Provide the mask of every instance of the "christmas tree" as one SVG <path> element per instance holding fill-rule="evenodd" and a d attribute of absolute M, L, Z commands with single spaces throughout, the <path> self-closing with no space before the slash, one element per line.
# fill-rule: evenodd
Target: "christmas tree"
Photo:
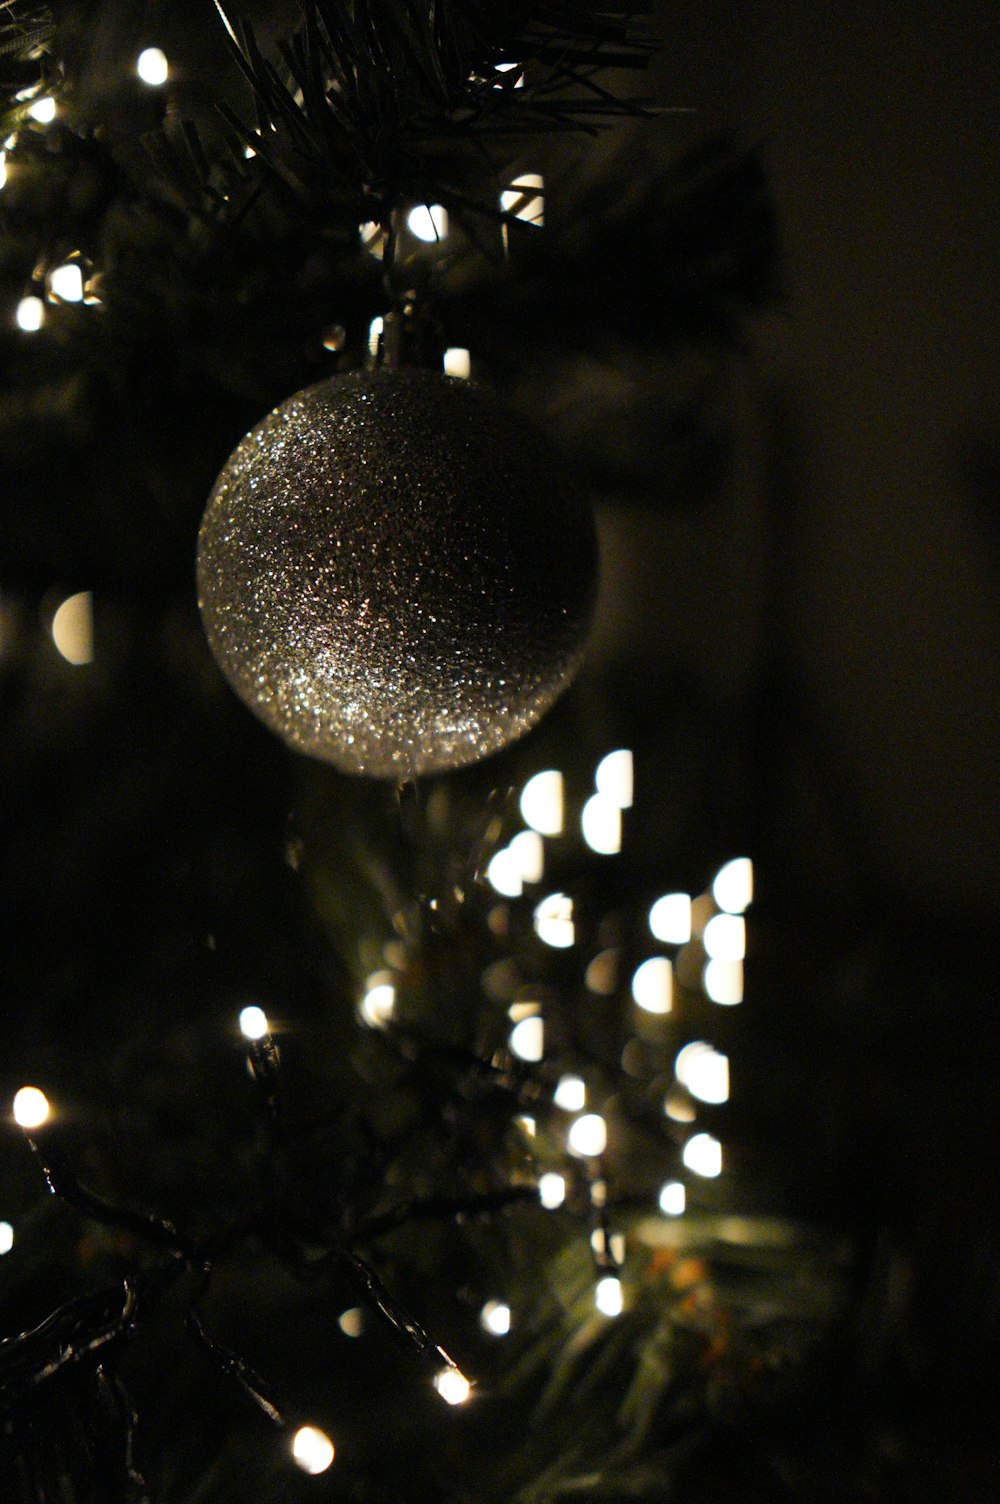
<path fill-rule="evenodd" d="M 753 318 L 779 296 L 774 212 L 759 155 L 706 132 L 645 84 L 670 25 L 639 7 L 459 0 L 324 0 L 195 7 L 67 3 L 0 10 L 2 561 L 5 990 L 0 1479 L 12 1502 L 406 1499 L 930 1499 L 914 1422 L 920 1381 L 939 1356 L 905 1294 L 914 1271 L 891 1239 L 871 1184 L 858 1194 L 843 1067 L 801 1089 L 792 1009 L 855 934 L 853 899 L 813 915 L 786 859 L 794 812 L 773 763 L 782 679 L 780 545 L 747 695 L 675 668 L 650 678 L 638 643 L 667 610 L 684 619 L 686 582 L 663 563 L 632 575 L 652 526 L 713 528 L 754 401 Z M 738 501 L 729 546 L 758 541 Z M 604 579 L 595 613 L 594 506 Z M 808 947 L 788 943 L 795 917 L 810 924 Z M 739 620 L 739 590 L 718 615 Z"/>

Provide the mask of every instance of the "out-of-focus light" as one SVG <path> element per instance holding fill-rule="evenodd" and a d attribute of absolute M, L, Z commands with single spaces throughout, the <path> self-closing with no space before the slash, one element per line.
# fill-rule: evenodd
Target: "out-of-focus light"
<path fill-rule="evenodd" d="M 691 920 L 692 936 L 700 938 L 708 922 L 716 912 L 716 906 L 710 893 L 705 892 L 692 899 L 691 912 Z"/>
<path fill-rule="evenodd" d="M 721 910 L 731 914 L 742 914 L 753 900 L 753 868 L 751 859 L 746 857 L 735 858 L 724 864 L 715 877 L 712 888 L 712 893 L 716 903 Z"/>
<path fill-rule="evenodd" d="M 518 1023 L 522 1020 L 535 1016 L 541 1012 L 541 1004 L 536 1001 L 523 999 L 510 1004 L 507 1011 L 512 1022 Z"/>
<path fill-rule="evenodd" d="M 439 1371 L 434 1380 L 434 1386 L 443 1399 L 450 1405 L 456 1406 L 464 1403 L 469 1399 L 472 1387 L 470 1382 L 456 1367 L 448 1366 Z"/>
<path fill-rule="evenodd" d="M 512 838 L 508 848 L 516 859 L 523 881 L 527 883 L 536 883 L 541 881 L 544 871 L 544 843 L 541 836 L 534 830 L 526 830 L 520 832 Z"/>
<path fill-rule="evenodd" d="M 589 991 L 601 996 L 609 996 L 617 990 L 619 953 L 616 949 L 607 949 L 597 954 L 588 965 L 585 975 L 585 985 Z"/>
<path fill-rule="evenodd" d="M 84 283 L 82 269 L 79 263 L 70 261 L 62 264 L 53 269 L 48 276 L 48 286 L 50 294 L 62 302 L 81 302 L 84 296 Z"/>
<path fill-rule="evenodd" d="M 11 1224 L 6 1221 L 0 1221 L 0 1256 L 10 1252 L 14 1243 L 14 1230 Z"/>
<path fill-rule="evenodd" d="M 561 834 L 563 829 L 563 776 L 559 770 L 546 770 L 536 774 L 525 783 L 520 798 L 520 808 L 522 816 L 529 827 L 542 835 L 555 836 Z"/>
<path fill-rule="evenodd" d="M 609 1317 L 617 1317 L 622 1313 L 624 1306 L 623 1286 L 620 1279 L 614 1275 L 608 1275 L 598 1281 L 595 1291 L 595 1306 L 603 1314 Z"/>
<path fill-rule="evenodd" d="M 685 1212 L 686 1204 L 686 1187 L 681 1181 L 672 1181 L 664 1184 L 659 1194 L 659 1206 L 664 1215 L 671 1216 L 680 1216 Z"/>
<path fill-rule="evenodd" d="M 407 225 L 411 233 L 418 239 L 426 243 L 432 243 L 445 238 L 448 232 L 448 213 L 442 205 L 421 205 L 412 209 L 407 218 Z"/>
<path fill-rule="evenodd" d="M 743 962 L 739 961 L 726 961 L 718 959 L 712 959 L 704 966 L 703 979 L 704 990 L 711 1001 L 724 1006 L 736 1005 L 743 1001 L 744 989 Z"/>
<path fill-rule="evenodd" d="M 0 150 L 0 190 L 4 187 L 7 181 L 8 171 L 6 157 L 6 152 Z"/>
<path fill-rule="evenodd" d="M 169 67 L 167 57 L 159 47 L 151 47 L 143 50 L 139 55 L 136 62 L 136 71 L 140 79 L 149 86 L 162 86 L 169 78 Z"/>
<path fill-rule="evenodd" d="M 448 347 L 444 353 L 443 367 L 446 375 L 462 379 L 469 379 L 471 372 L 471 358 L 469 349 L 461 347 Z"/>
<path fill-rule="evenodd" d="M 604 1152 L 607 1142 L 607 1129 L 605 1119 L 598 1114 L 590 1113 L 579 1116 L 570 1126 L 567 1141 L 569 1152 L 582 1158 L 597 1158 Z"/>
<path fill-rule="evenodd" d="M 20 300 L 15 311 L 15 319 L 18 326 L 23 332 L 36 332 L 41 329 L 45 321 L 45 306 L 43 300 L 35 295 L 28 295 Z"/>
<path fill-rule="evenodd" d="M 713 1178 L 720 1175 L 722 1168 L 722 1146 L 719 1140 L 707 1133 L 697 1133 L 685 1143 L 682 1153 L 682 1159 L 685 1166 L 693 1172 L 705 1178 Z"/>
<path fill-rule="evenodd" d="M 264 1038 L 269 1032 L 269 1021 L 264 1011 L 256 1005 L 249 1005 L 240 1011 L 238 1021 L 241 1032 L 246 1039 L 255 1041 Z"/>
<path fill-rule="evenodd" d="M 606 1205 L 607 1201 L 607 1181 L 603 1178 L 598 1177 L 592 1180 L 590 1186 L 589 1194 L 592 1205 L 600 1209 Z"/>
<path fill-rule="evenodd" d="M 618 805 L 599 792 L 590 797 L 584 804 L 581 814 L 581 827 L 585 842 L 591 849 L 599 854 L 617 854 L 621 851 L 622 832 L 621 811 Z"/>
<path fill-rule="evenodd" d="M 649 928 L 655 938 L 666 944 L 683 945 L 691 939 L 691 918 L 692 904 L 690 896 L 685 893 L 672 893 L 664 895 L 655 901 L 649 912 Z"/>
<path fill-rule="evenodd" d="M 582 1078 L 574 1075 L 564 1075 L 558 1082 L 553 1098 L 554 1104 L 566 1111 L 579 1112 L 586 1106 L 586 1085 Z"/>
<path fill-rule="evenodd" d="M 360 1338 L 364 1330 L 365 1320 L 363 1308 L 353 1307 L 343 1311 L 338 1319 L 338 1324 L 342 1332 L 348 1337 L 353 1339 Z"/>
<path fill-rule="evenodd" d="M 359 226 L 359 236 L 362 247 L 376 259 L 383 260 L 386 243 L 386 235 L 382 226 L 373 220 Z"/>
<path fill-rule="evenodd" d="M 318 1475 L 327 1470 L 334 1460 L 335 1450 L 330 1438 L 319 1428 L 307 1425 L 297 1429 L 292 1441 L 292 1454 L 297 1465 L 305 1472 L 312 1475 Z"/>
<path fill-rule="evenodd" d="M 710 1045 L 702 1041 L 695 1041 L 685 1046 L 678 1054 L 675 1064 L 675 1075 L 692 1096 L 705 1103 L 718 1104 L 726 1102 L 729 1097 L 729 1061 L 727 1056 L 718 1052 Z"/>
<path fill-rule="evenodd" d="M 673 988 L 673 969 L 670 961 L 665 957 L 657 956 L 642 962 L 634 973 L 632 981 L 632 996 L 638 1006 L 648 1013 L 662 1015 L 671 1012 Z"/>
<path fill-rule="evenodd" d="M 621 1232 L 615 1232 L 611 1234 L 609 1242 L 611 1256 L 619 1266 L 623 1263 L 625 1258 L 626 1244 L 625 1234 Z"/>
<path fill-rule="evenodd" d="M 392 1018 L 395 1005 L 395 989 L 392 979 L 392 974 L 387 972 L 378 972 L 368 978 L 365 994 L 360 1007 L 361 1015 L 365 1021 L 374 1027 L 382 1027 Z"/>
<path fill-rule="evenodd" d="M 564 1203 L 566 1196 L 567 1189 L 565 1177 L 556 1172 L 547 1172 L 540 1177 L 538 1184 L 539 1201 L 545 1209 L 556 1209 Z"/>
<path fill-rule="evenodd" d="M 496 892 L 507 897 L 520 897 L 523 891 L 523 876 L 519 862 L 515 853 L 508 847 L 496 851 L 488 864 L 486 873 L 487 879 Z"/>
<path fill-rule="evenodd" d="M 515 1116 L 514 1121 L 515 1125 L 529 1138 L 535 1137 L 537 1132 L 537 1122 L 534 1117 L 526 1114 Z"/>
<path fill-rule="evenodd" d="M 480 1314 L 480 1323 L 486 1331 L 495 1336 L 506 1336 L 511 1330 L 511 1309 L 506 1303 L 496 1300 L 490 1300 L 484 1306 Z"/>
<path fill-rule="evenodd" d="M 695 1121 L 696 1112 L 685 1087 L 683 1091 L 674 1088 L 668 1093 L 664 1103 L 664 1112 L 672 1121 L 682 1123 L 691 1123 Z"/>
<path fill-rule="evenodd" d="M 376 356 L 378 352 L 380 340 L 384 329 L 384 319 L 380 316 L 376 316 L 370 323 L 369 328 L 368 341 L 369 351 L 372 356 Z"/>
<path fill-rule="evenodd" d="M 712 959 L 727 961 L 740 961 L 745 957 L 746 937 L 746 927 L 745 920 L 739 916 L 724 913 L 713 916 L 704 927 L 703 944 L 707 955 Z"/>
<path fill-rule="evenodd" d="M 510 1034 L 508 1042 L 511 1052 L 526 1062 L 536 1063 L 544 1057 L 544 1024 L 541 1015 L 535 1015 L 524 1019 L 517 1023 Z"/>
<path fill-rule="evenodd" d="M 535 908 L 533 922 L 536 933 L 543 942 L 554 948 L 569 948 L 575 943 L 575 931 L 572 900 L 567 894 L 555 893 L 546 897 Z"/>
<path fill-rule="evenodd" d="M 56 100 L 50 96 L 43 96 L 34 101 L 29 108 L 28 112 L 35 121 L 41 124 L 48 124 L 55 120 L 57 112 Z"/>
<path fill-rule="evenodd" d="M 50 1105 L 43 1091 L 33 1086 L 24 1086 L 18 1090 L 13 1099 L 12 1109 L 15 1123 L 22 1128 L 30 1130 L 43 1126 L 50 1116 Z"/>
<path fill-rule="evenodd" d="M 511 187 L 500 194 L 500 208 L 518 219 L 541 226 L 544 222 L 544 178 L 538 174 L 525 173 L 512 180 Z"/>
<path fill-rule="evenodd" d="M 632 807 L 634 786 L 633 755 L 631 751 L 626 749 L 618 749 L 606 755 L 598 765 L 595 774 L 595 785 L 599 793 L 623 810 Z"/>
<path fill-rule="evenodd" d="M 88 665 L 93 660 L 93 614 L 91 593 L 86 591 L 75 594 L 64 600 L 55 613 L 51 625 L 51 634 L 57 650 L 65 660 L 76 666 Z"/>

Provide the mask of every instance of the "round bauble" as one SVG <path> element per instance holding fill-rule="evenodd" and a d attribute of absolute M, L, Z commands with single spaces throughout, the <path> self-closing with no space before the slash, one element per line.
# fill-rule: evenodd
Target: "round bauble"
<path fill-rule="evenodd" d="M 307 389 L 279 406 L 243 439 L 220 474 L 203 517 L 198 552 L 199 603 L 209 643 L 227 679 L 251 710 L 295 748 L 351 772 L 400 779 L 475 762 L 526 733 L 568 684 L 580 662 L 596 596 L 597 550 L 593 516 L 542 438 L 478 384 L 425 370 L 382 370 L 338 376 Z"/>

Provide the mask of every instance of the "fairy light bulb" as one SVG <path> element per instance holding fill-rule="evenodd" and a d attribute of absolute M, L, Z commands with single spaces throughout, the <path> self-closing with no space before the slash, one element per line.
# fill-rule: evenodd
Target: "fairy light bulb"
<path fill-rule="evenodd" d="M 0 1221 L 0 1255 L 4 1255 L 8 1253 L 12 1250 L 14 1242 L 14 1230 L 12 1225 L 6 1221 Z"/>
<path fill-rule="evenodd" d="M 713 882 L 712 891 L 716 903 L 721 910 L 736 915 L 744 913 L 751 903 L 753 896 L 753 864 L 749 857 L 739 857 L 731 860 L 720 868 Z"/>
<path fill-rule="evenodd" d="M 632 996 L 638 1007 L 651 1014 L 662 1015 L 671 1012 L 673 992 L 673 969 L 670 961 L 665 956 L 650 957 L 636 968 L 632 981 Z"/>
<path fill-rule="evenodd" d="M 443 366 L 445 374 L 460 379 L 469 379 L 471 372 L 471 360 L 470 351 L 463 347 L 447 347 L 444 353 Z"/>
<path fill-rule="evenodd" d="M 35 295 L 28 295 L 21 299 L 17 305 L 15 312 L 15 320 L 19 328 L 24 332 L 36 332 L 44 326 L 46 310 L 43 300 Z"/>
<path fill-rule="evenodd" d="M 505 1336 L 510 1332 L 512 1316 L 510 1307 L 504 1302 L 497 1300 L 490 1300 L 484 1306 L 480 1314 L 480 1322 L 485 1331 L 495 1336 Z"/>
<path fill-rule="evenodd" d="M 567 1146 L 570 1153 L 583 1158 L 597 1158 L 604 1153 L 607 1142 L 607 1126 L 603 1117 L 595 1113 L 588 1113 L 576 1118 L 570 1127 L 567 1140 Z"/>
<path fill-rule="evenodd" d="M 707 1133 L 698 1133 L 687 1141 L 682 1152 L 683 1162 L 688 1169 L 705 1178 L 715 1178 L 721 1174 L 722 1166 L 722 1146 L 719 1140 Z"/>
<path fill-rule="evenodd" d="M 512 838 L 507 848 L 516 862 L 523 882 L 528 883 L 540 882 L 544 872 L 544 842 L 542 836 L 534 830 L 529 829 L 520 832 Z"/>
<path fill-rule="evenodd" d="M 524 784 L 520 798 L 520 810 L 526 824 L 535 831 L 544 836 L 557 836 L 563 832 L 563 777 L 560 771 L 550 769 L 537 773 Z"/>
<path fill-rule="evenodd" d="M 448 213 L 442 205 L 420 205 L 412 209 L 407 218 L 407 227 L 416 238 L 426 243 L 432 243 L 444 239 L 448 233 Z"/>
<path fill-rule="evenodd" d="M 44 96 L 31 103 L 28 112 L 37 123 L 44 124 L 51 124 L 56 117 L 57 107 L 55 99 L 50 96 Z"/>
<path fill-rule="evenodd" d="M 516 1024 L 509 1037 L 509 1047 L 512 1053 L 525 1062 L 536 1063 L 542 1060 L 544 1053 L 544 1023 L 540 1014 L 522 1019 Z"/>
<path fill-rule="evenodd" d="M 514 898 L 521 896 L 524 882 L 521 866 L 516 854 L 509 846 L 496 851 L 488 863 L 486 872 L 487 880 L 496 892 L 502 896 Z"/>
<path fill-rule="evenodd" d="M 586 1106 L 586 1086 L 584 1080 L 577 1076 L 568 1074 L 561 1077 L 558 1082 L 553 1097 L 554 1104 L 566 1111 L 579 1112 Z"/>
<path fill-rule="evenodd" d="M 606 755 L 598 765 L 595 774 L 595 787 L 602 796 L 622 810 L 632 808 L 634 779 L 633 768 L 633 753 L 626 749 L 619 749 Z"/>
<path fill-rule="evenodd" d="M 292 1439 L 292 1455 L 297 1465 L 305 1472 L 311 1475 L 317 1475 L 326 1471 L 334 1461 L 335 1449 L 329 1437 L 321 1430 L 315 1426 L 307 1425 L 299 1428 Z"/>
<path fill-rule="evenodd" d="M 540 1203 L 545 1209 L 552 1210 L 556 1209 L 565 1203 L 567 1188 L 565 1177 L 556 1172 L 547 1172 L 540 1177 L 538 1184 L 538 1190 Z"/>
<path fill-rule="evenodd" d="M 544 943 L 554 948 L 569 948 L 575 944 L 575 931 L 572 899 L 564 893 L 555 893 L 549 895 L 534 908 L 533 923 L 535 932 Z"/>
<path fill-rule="evenodd" d="M 241 1009 L 238 1020 L 241 1033 L 247 1040 L 256 1041 L 263 1039 L 270 1031 L 269 1021 L 263 1010 L 259 1006 L 251 1005 Z"/>
<path fill-rule="evenodd" d="M 581 812 L 581 830 L 586 843 L 596 854 L 609 855 L 617 854 L 621 851 L 622 835 L 621 809 L 618 804 L 598 791 L 586 801 Z"/>
<path fill-rule="evenodd" d="M 50 1105 L 43 1091 L 30 1085 L 19 1089 L 14 1097 L 12 1106 L 14 1121 L 20 1127 L 29 1131 L 44 1126 L 50 1115 Z"/>
<path fill-rule="evenodd" d="M 365 994 L 360 1007 L 361 1016 L 370 1026 L 378 1028 L 383 1027 L 392 1019 L 395 1006 L 395 989 L 390 972 L 378 972 L 368 978 Z"/>
<path fill-rule="evenodd" d="M 664 1215 L 675 1217 L 683 1215 L 686 1207 L 686 1188 L 682 1181 L 672 1181 L 664 1184 L 659 1195 L 659 1207 Z"/>
<path fill-rule="evenodd" d="M 709 958 L 725 961 L 740 961 L 744 959 L 746 946 L 746 923 L 743 917 L 726 913 L 720 913 L 711 918 L 705 926 L 703 937 L 703 943 L 706 954 Z"/>
<path fill-rule="evenodd" d="M 143 50 L 139 55 L 136 62 L 136 72 L 140 79 L 149 86 L 156 87 L 161 86 L 166 83 L 169 76 L 169 67 L 167 57 L 159 47 L 150 47 Z"/>
<path fill-rule="evenodd" d="M 651 907 L 648 920 L 650 930 L 655 938 L 666 944 L 684 945 L 692 938 L 692 904 L 690 894 L 677 892 L 663 895 Z"/>
<path fill-rule="evenodd" d="M 78 262 L 70 261 L 57 266 L 50 272 L 47 280 L 49 292 L 53 298 L 65 303 L 82 302 L 84 295 L 84 284 L 82 268 Z"/>
<path fill-rule="evenodd" d="M 624 1306 L 624 1297 L 622 1283 L 619 1277 L 614 1275 L 607 1275 L 599 1280 L 595 1289 L 595 1307 L 603 1314 L 609 1317 L 616 1317 L 622 1314 Z"/>
<path fill-rule="evenodd" d="M 710 959 L 705 966 L 703 973 L 703 985 L 706 994 L 711 1001 L 723 1006 L 733 1006 L 743 1001 L 744 989 L 743 963 L 739 960 Z"/>
<path fill-rule="evenodd" d="M 452 1406 L 456 1406 L 466 1403 L 471 1394 L 472 1385 L 457 1367 L 449 1366 L 440 1370 L 434 1378 L 434 1386 L 445 1402 Z"/>

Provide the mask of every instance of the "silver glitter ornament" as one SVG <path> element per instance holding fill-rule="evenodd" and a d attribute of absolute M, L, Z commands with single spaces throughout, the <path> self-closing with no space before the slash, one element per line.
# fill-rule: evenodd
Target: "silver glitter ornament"
<path fill-rule="evenodd" d="M 555 456 L 538 436 L 478 384 L 416 368 L 337 376 L 290 397 L 252 430 L 236 448 L 215 485 L 202 522 L 198 556 L 199 604 L 210 646 L 232 687 L 254 712 L 293 747 L 355 773 L 400 778 L 457 767 L 486 757 L 526 733 L 566 686 L 579 665 L 596 595 L 597 544 L 591 509 L 565 480 Z"/>

